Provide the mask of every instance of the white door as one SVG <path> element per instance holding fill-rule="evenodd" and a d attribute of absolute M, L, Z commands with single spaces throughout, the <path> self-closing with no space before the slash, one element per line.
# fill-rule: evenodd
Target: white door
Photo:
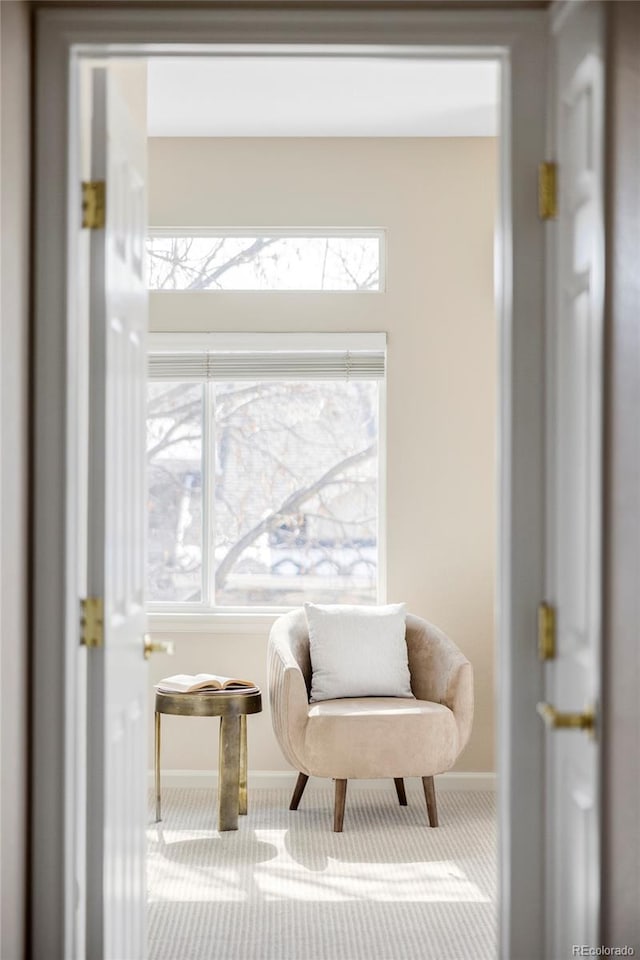
<path fill-rule="evenodd" d="M 546 957 L 551 960 L 573 956 L 572 946 L 599 944 L 599 749 L 597 730 L 600 690 L 602 406 L 604 262 L 603 191 L 603 64 L 601 4 L 594 2 L 571 2 L 557 8 L 552 43 L 554 151 L 558 167 L 558 218 L 550 224 L 552 302 L 549 310 L 548 453 L 547 591 L 556 611 L 556 654 L 545 666 L 546 703 L 557 712 L 547 709 L 547 756 Z M 588 729 L 590 711 L 594 711 L 595 737 Z"/>
<path fill-rule="evenodd" d="M 135 120 L 123 93 L 132 98 L 131 83 L 142 78 L 129 67 L 116 65 L 93 70 L 91 178 L 106 182 L 106 227 L 91 232 L 90 271 L 90 347 L 89 592 L 104 599 L 104 642 L 102 648 L 89 651 L 88 717 L 87 955 L 93 960 L 138 960 L 146 955 L 145 904 L 145 871 L 147 671 L 143 654 L 146 623 L 144 602 L 145 546 L 145 406 L 147 302 L 144 262 L 146 223 L 146 128 Z"/>

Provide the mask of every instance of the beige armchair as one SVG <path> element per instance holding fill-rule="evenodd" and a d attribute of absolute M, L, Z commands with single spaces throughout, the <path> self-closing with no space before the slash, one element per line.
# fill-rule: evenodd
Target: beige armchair
<path fill-rule="evenodd" d="M 470 737 L 473 715 L 473 677 L 471 664 L 445 634 L 428 622 L 413 615 L 406 616 L 406 636 L 412 691 L 416 698 L 368 697 L 337 699 L 310 703 L 311 667 L 307 621 L 302 608 L 279 617 L 270 632 L 268 661 L 271 714 L 275 735 L 288 762 L 300 772 L 289 808 L 296 811 L 310 775 L 335 779 L 334 832 L 342 832 L 347 779 L 394 778 L 399 804 L 406 805 L 404 777 L 422 777 L 429 823 L 435 828 L 438 824 L 434 776 L 451 768 Z"/>

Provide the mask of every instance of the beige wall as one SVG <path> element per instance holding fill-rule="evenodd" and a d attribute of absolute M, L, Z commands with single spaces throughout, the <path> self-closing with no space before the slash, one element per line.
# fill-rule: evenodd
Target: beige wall
<path fill-rule="evenodd" d="M 152 226 L 379 226 L 387 231 L 387 285 L 385 294 L 214 293 L 151 295 L 151 323 L 154 330 L 384 330 L 388 333 L 387 458 L 388 600 L 406 600 L 410 609 L 445 629 L 473 662 L 476 681 L 476 719 L 471 741 L 457 767 L 464 771 L 494 770 L 493 614 L 496 526 L 496 326 L 494 314 L 492 257 L 496 182 L 496 142 L 490 139 L 185 139 L 150 140 L 150 221 Z M 265 688 L 266 632 L 264 628 L 251 634 L 180 635 L 174 660 L 157 659 L 152 668 L 154 679 L 170 672 L 228 672 L 253 677 Z M 165 720 L 166 739 L 163 766 L 174 769 L 211 768 L 215 755 L 215 730 L 205 720 Z M 287 769 L 272 736 L 268 712 L 250 721 L 250 764 L 253 769 Z"/>
<path fill-rule="evenodd" d="M 5 960 L 18 960 L 24 955 L 27 788 L 27 495 L 28 489 L 27 466 L 28 431 L 27 409 L 28 357 L 29 104 L 29 76 L 30 66 L 29 15 L 26 2 L 0 2 L 1 57 L 1 193 L 0 414 L 0 666 L 1 733 L 0 900 L 0 956 Z"/>

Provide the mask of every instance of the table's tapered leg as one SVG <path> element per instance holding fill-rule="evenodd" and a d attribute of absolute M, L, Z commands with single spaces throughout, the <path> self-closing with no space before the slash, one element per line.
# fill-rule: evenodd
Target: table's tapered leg
<path fill-rule="evenodd" d="M 247 744 L 247 715 L 241 715 L 240 720 L 240 763 L 239 786 L 239 815 L 246 815 L 248 810 L 247 781 L 247 769 L 248 765 Z"/>
<path fill-rule="evenodd" d="M 155 800 L 156 806 L 155 810 L 156 818 L 156 822 L 161 821 L 161 794 L 160 771 L 161 730 L 161 714 L 155 711 L 155 755 L 154 762 L 155 784 Z"/>
<path fill-rule="evenodd" d="M 238 830 L 239 797 L 240 787 L 240 749 L 241 739 L 240 716 L 222 716 L 220 724 L 219 753 L 218 819 L 218 831 Z"/>

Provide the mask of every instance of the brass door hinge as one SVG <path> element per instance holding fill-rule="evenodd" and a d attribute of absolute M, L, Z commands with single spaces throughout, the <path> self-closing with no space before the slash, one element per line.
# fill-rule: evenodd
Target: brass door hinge
<path fill-rule="evenodd" d="M 103 646 L 104 639 L 103 628 L 103 601 L 101 597 L 88 597 L 81 600 L 81 637 L 80 641 L 81 645 L 91 648 L 99 648 Z"/>
<path fill-rule="evenodd" d="M 555 609 L 550 603 L 542 602 L 538 608 L 538 655 L 540 660 L 543 661 L 554 659 L 556 655 L 556 616 Z"/>
<path fill-rule="evenodd" d="M 539 217 L 544 221 L 557 218 L 558 212 L 557 177 L 557 164 L 553 162 L 544 162 L 539 164 L 538 173 L 538 199 Z"/>
<path fill-rule="evenodd" d="M 105 194 L 106 190 L 104 181 L 87 181 L 82 183 L 82 227 L 90 229 L 102 229 L 105 225 Z"/>

